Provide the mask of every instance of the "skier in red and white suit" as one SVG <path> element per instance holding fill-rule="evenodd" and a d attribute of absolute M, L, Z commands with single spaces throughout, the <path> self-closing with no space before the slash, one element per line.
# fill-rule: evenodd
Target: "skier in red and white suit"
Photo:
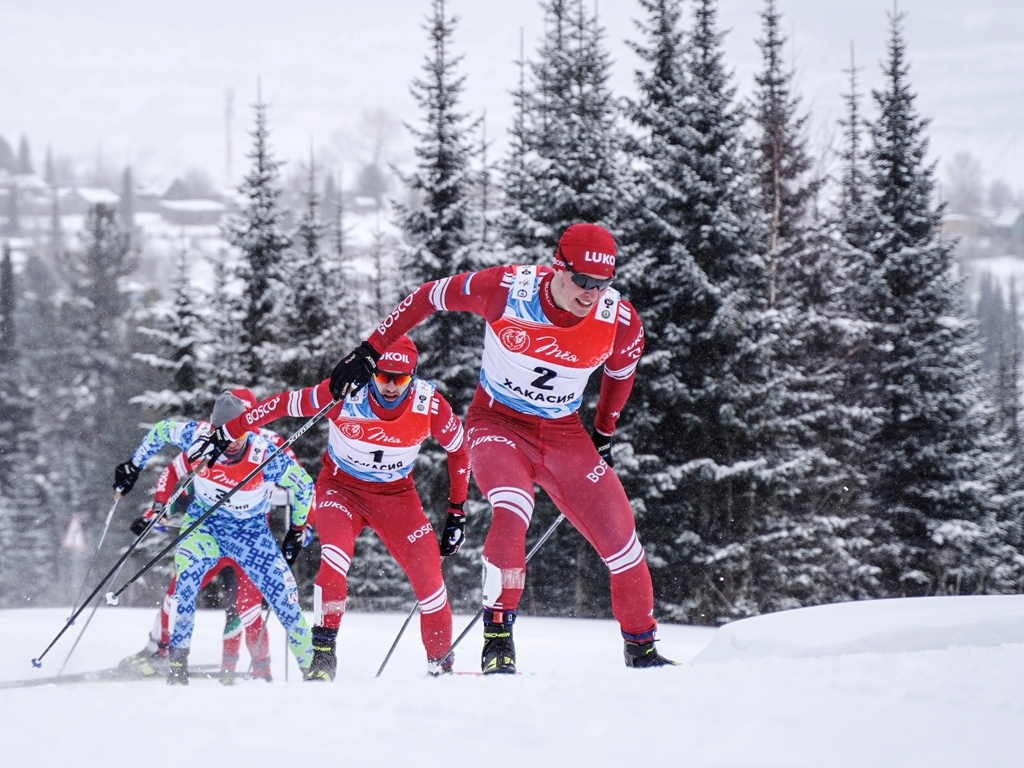
<path fill-rule="evenodd" d="M 515 673 L 512 625 L 525 582 L 525 538 L 534 508 L 534 483 L 547 491 L 559 509 L 596 549 L 610 570 L 612 607 L 623 633 L 627 666 L 653 666 L 671 663 L 656 652 L 652 583 L 627 497 L 611 466 L 611 435 L 630 391 L 643 346 L 643 326 L 633 307 L 609 287 L 615 270 L 615 244 L 610 232 L 595 224 L 574 224 L 561 237 L 553 266 L 500 266 L 426 283 L 403 300 L 364 343 L 334 368 L 330 389 L 336 394 L 363 384 L 387 345 L 438 310 L 474 312 L 487 320 L 479 385 L 466 417 L 469 452 L 476 482 L 491 503 L 494 517 L 484 547 L 484 673 Z M 588 437 L 577 414 L 589 375 L 603 364 L 604 370 L 593 435 Z"/>
<path fill-rule="evenodd" d="M 433 385 L 414 376 L 418 353 L 410 339 L 400 336 L 385 352 L 374 381 L 329 412 L 329 440 L 315 489 L 315 516 L 322 549 L 321 564 L 314 591 L 313 661 L 306 679 L 333 679 L 336 671 L 336 639 L 345 607 L 347 578 L 356 538 L 365 526 L 373 529 L 408 576 L 420 606 L 422 640 L 428 657 L 428 671 L 434 675 L 451 672 L 454 655 L 447 652 L 452 641 L 452 617 L 440 566 L 442 555 L 454 554 L 464 541 L 465 524 L 463 506 L 468 492 L 469 468 L 462 423 Z M 432 435 L 447 452 L 450 484 L 448 513 L 441 549 L 424 514 L 411 474 L 421 443 Z M 224 426 L 216 439 L 225 440 L 285 416 L 311 417 L 332 400 L 328 380 L 316 386 L 269 397 Z"/>

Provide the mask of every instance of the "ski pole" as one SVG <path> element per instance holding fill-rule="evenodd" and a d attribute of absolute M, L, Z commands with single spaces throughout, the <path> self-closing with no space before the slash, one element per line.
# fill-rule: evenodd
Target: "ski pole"
<path fill-rule="evenodd" d="M 552 524 L 548 528 L 537 543 L 531 549 L 527 556 L 524 563 L 528 563 L 540 548 L 546 541 L 565 518 L 563 514 L 559 514 Z M 471 629 L 482 617 L 485 609 L 481 608 L 475 616 L 441 658 L 445 658 L 468 634 Z"/>
<path fill-rule="evenodd" d="M 222 496 L 204 513 L 145 565 L 116 592 L 107 592 L 106 599 L 108 604 L 116 605 L 121 594 L 139 578 L 147 572 L 168 553 L 174 549 L 238 491 L 259 475 L 266 466 L 317 423 L 333 408 L 342 401 L 332 400 L 306 422 L 242 480 Z"/>
<path fill-rule="evenodd" d="M 417 600 L 410 612 L 390 648 L 378 671 L 374 678 L 379 678 L 390 659 L 407 627 L 420 605 Z M 442 563 L 447 558 L 441 557 Z"/>
<path fill-rule="evenodd" d="M 95 552 L 91 560 L 78 594 L 73 604 L 73 612 L 77 608 L 83 594 L 89 581 L 89 577 L 98 559 L 99 554 L 110 524 L 111 520 L 120 500 L 123 492 L 118 488 L 114 494 L 114 501 L 106 517 L 105 523 Z"/>
<path fill-rule="evenodd" d="M 188 487 L 198 472 L 205 464 L 204 462 L 184 478 L 180 487 L 172 496 L 161 512 L 153 517 L 147 526 L 90 594 L 75 611 L 63 627 L 39 656 L 31 660 L 33 667 L 40 668 L 42 660 L 92 600 L 103 588 L 110 581 L 114 579 L 125 562 L 153 528 L 157 525 L 173 504 Z"/>

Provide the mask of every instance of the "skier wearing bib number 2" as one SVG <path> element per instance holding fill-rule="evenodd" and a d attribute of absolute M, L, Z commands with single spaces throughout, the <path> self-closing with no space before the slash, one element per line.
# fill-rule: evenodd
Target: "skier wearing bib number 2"
<path fill-rule="evenodd" d="M 468 492 L 469 468 L 462 423 L 432 384 L 414 377 L 418 354 L 414 343 L 403 335 L 387 348 L 369 387 L 349 396 L 327 414 L 330 436 L 315 490 L 315 518 L 322 549 L 321 563 L 314 590 L 313 660 L 305 678 L 309 680 L 333 680 L 336 672 L 336 640 L 346 602 L 347 578 L 356 538 L 365 526 L 373 529 L 409 578 L 420 607 L 422 640 L 427 654 L 429 674 L 436 676 L 452 672 L 454 653 L 446 654 L 452 643 L 452 615 L 441 571 L 441 556 L 453 555 L 462 545 L 465 533 L 463 506 Z M 264 400 L 208 437 L 199 455 L 216 454 L 219 445 L 225 445 L 235 436 L 285 416 L 310 417 L 333 400 L 327 379 L 314 387 L 279 394 Z M 421 443 L 432 435 L 447 452 L 450 487 L 445 530 L 440 548 L 416 491 L 411 474 Z"/>
<path fill-rule="evenodd" d="M 600 226 L 584 223 L 571 225 L 560 238 L 553 266 L 500 266 L 426 283 L 402 301 L 369 338 L 333 369 L 330 390 L 336 394 L 367 383 L 389 344 L 438 310 L 474 312 L 487 320 L 479 385 L 466 417 L 468 450 L 476 481 L 494 509 L 483 552 L 484 644 L 482 666 L 484 674 L 516 672 L 512 628 L 525 580 L 525 538 L 534 508 L 534 482 L 544 489 L 566 517 L 600 554 L 610 571 L 612 608 L 623 634 L 626 666 L 647 667 L 674 664 L 656 651 L 652 582 L 627 496 L 611 467 L 611 438 L 618 416 L 628 397 L 643 346 L 643 326 L 633 307 L 609 287 L 614 274 L 616 248 L 611 234 Z M 592 436 L 588 436 L 577 413 L 589 375 L 603 364 L 604 371 Z"/>

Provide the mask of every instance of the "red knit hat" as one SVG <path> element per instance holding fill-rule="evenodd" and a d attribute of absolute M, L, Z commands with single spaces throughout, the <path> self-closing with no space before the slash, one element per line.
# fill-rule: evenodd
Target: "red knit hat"
<path fill-rule="evenodd" d="M 244 388 L 232 389 L 231 394 L 243 401 L 246 405 L 246 410 L 256 404 L 257 400 L 253 393 L 248 389 Z"/>
<path fill-rule="evenodd" d="M 418 356 L 418 351 L 411 339 L 403 335 L 385 350 L 378 361 L 378 369 L 384 371 L 409 374 L 413 374 L 416 368 Z"/>
<path fill-rule="evenodd" d="M 616 248 L 614 239 L 608 230 L 598 225 L 586 223 L 579 223 L 569 226 L 561 236 L 555 256 L 554 268 L 563 270 L 565 260 L 575 272 L 609 278 L 614 276 Z"/>

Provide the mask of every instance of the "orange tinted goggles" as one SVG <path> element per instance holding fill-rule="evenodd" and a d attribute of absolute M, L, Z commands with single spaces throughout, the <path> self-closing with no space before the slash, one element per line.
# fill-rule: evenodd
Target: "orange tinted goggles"
<path fill-rule="evenodd" d="M 393 383 L 399 387 L 404 387 L 410 383 L 413 377 L 411 374 L 405 374 L 385 372 L 376 372 L 373 377 L 376 383 L 380 385 L 385 385 L 389 383 Z"/>

